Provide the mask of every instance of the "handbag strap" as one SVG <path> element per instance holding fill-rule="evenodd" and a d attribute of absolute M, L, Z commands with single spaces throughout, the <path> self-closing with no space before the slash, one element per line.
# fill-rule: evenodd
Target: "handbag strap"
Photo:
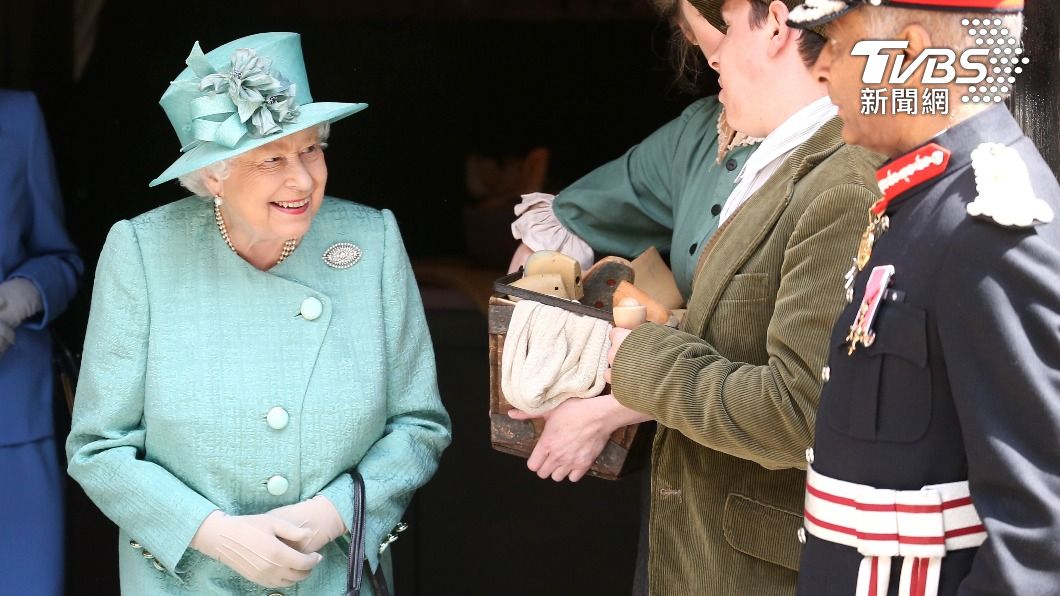
<path fill-rule="evenodd" d="M 353 481 L 353 509 L 354 517 L 350 530 L 350 538 L 347 581 L 346 596 L 358 596 L 365 571 L 369 572 L 369 577 L 375 596 L 389 596 L 389 591 L 380 565 L 374 573 L 371 572 L 364 549 L 366 518 L 365 511 L 365 490 L 363 478 L 357 470 L 353 469 L 349 471 Z"/>
<path fill-rule="evenodd" d="M 353 481 L 353 512 L 354 516 L 353 523 L 350 528 L 350 537 L 347 584 L 346 596 L 358 596 L 360 589 L 365 560 L 364 542 L 365 528 L 365 491 L 363 478 L 356 469 L 349 471 Z"/>

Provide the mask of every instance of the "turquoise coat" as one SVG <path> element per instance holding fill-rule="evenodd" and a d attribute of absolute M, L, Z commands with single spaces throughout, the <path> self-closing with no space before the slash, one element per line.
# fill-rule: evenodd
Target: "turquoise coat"
<path fill-rule="evenodd" d="M 347 539 L 334 542 L 323 548 L 324 559 L 306 580 L 288 589 L 264 590 L 187 546 L 204 518 L 216 508 L 232 515 L 260 513 L 322 494 L 329 498 L 347 521 L 352 519 L 352 483 L 346 471 L 355 464 L 365 479 L 367 502 L 366 551 L 373 570 L 380 564 L 378 547 L 399 520 L 415 490 L 432 477 L 441 453 L 450 441 L 450 421 L 439 399 L 432 351 L 421 303 L 393 214 L 327 197 L 307 234 L 292 255 L 269 271 L 259 271 L 231 251 L 222 239 L 213 220 L 212 204 L 190 197 L 113 226 L 100 256 L 71 433 L 67 443 L 70 473 L 105 514 L 118 524 L 122 594 L 156 596 L 166 594 L 344 594 Z M 331 268 L 321 257 L 336 242 L 352 242 L 364 250 L 361 260 L 348 269 Z"/>

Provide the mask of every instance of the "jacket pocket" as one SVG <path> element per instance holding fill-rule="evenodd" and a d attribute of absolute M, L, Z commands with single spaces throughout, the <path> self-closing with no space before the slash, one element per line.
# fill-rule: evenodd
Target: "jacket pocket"
<path fill-rule="evenodd" d="M 827 393 L 833 398 L 821 411 L 827 413 L 825 421 L 834 431 L 857 439 L 905 443 L 917 441 L 925 434 L 930 424 L 932 409 L 932 385 L 931 372 L 928 366 L 927 318 L 925 310 L 899 302 L 886 302 L 881 306 L 875 328 L 875 341 L 867 348 L 859 344 L 853 355 L 848 355 L 845 339 L 836 343 L 833 362 L 840 361 L 839 365 L 833 366 Z"/>
<path fill-rule="evenodd" d="M 769 290 L 769 274 L 761 273 L 736 274 L 720 296 L 719 300 L 706 324 L 709 329 L 709 335 L 703 335 L 706 329 L 698 330 L 700 335 L 716 339 L 714 345 L 731 360 L 763 365 L 768 359 L 765 340 L 775 304 Z"/>
<path fill-rule="evenodd" d="M 796 536 L 803 524 L 802 515 L 772 505 L 766 504 L 736 493 L 730 493 L 727 497 L 724 508 L 723 525 L 724 536 L 729 545 L 738 551 L 761 560 L 792 570 L 797 571 L 802 548 Z"/>

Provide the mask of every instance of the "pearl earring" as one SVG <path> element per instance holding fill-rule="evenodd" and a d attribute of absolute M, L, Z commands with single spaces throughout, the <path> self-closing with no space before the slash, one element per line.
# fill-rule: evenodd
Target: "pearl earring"
<path fill-rule="evenodd" d="M 218 195 L 214 195 L 213 200 L 214 205 L 219 207 L 224 203 L 223 198 Z"/>

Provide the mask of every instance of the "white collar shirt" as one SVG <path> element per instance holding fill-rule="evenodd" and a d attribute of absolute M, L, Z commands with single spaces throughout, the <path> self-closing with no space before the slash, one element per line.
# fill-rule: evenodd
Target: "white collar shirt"
<path fill-rule="evenodd" d="M 831 102 L 827 95 L 807 105 L 792 115 L 768 135 L 747 161 L 734 183 L 734 188 L 727 199 L 720 215 L 719 226 L 724 224 L 728 218 L 772 176 L 795 149 L 809 139 L 822 126 L 837 115 L 838 109 Z"/>

